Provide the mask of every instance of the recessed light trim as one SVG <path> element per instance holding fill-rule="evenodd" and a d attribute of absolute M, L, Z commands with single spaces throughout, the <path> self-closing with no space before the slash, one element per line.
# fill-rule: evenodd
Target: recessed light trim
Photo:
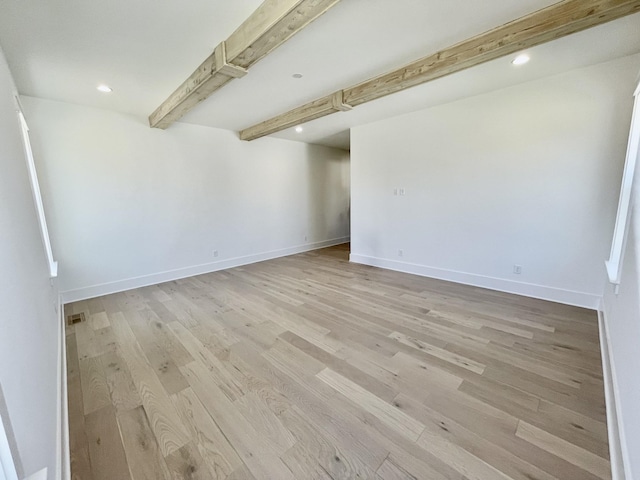
<path fill-rule="evenodd" d="M 516 66 L 520 66 L 525 64 L 529 62 L 530 61 L 530 57 L 526 54 L 519 54 L 512 62 L 512 64 Z"/>
<path fill-rule="evenodd" d="M 103 84 L 101 84 L 96 87 L 98 91 L 102 92 L 103 93 L 110 93 L 114 90 L 112 88 L 107 85 Z"/>
<path fill-rule="evenodd" d="M 295 127 L 295 132 L 298 133 L 302 133 L 304 129 L 303 128 L 302 126 L 299 126 Z"/>

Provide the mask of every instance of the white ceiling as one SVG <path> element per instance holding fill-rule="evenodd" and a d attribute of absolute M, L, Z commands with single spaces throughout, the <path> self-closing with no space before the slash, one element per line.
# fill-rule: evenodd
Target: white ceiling
<path fill-rule="evenodd" d="M 147 0 L 0 0 L 0 41 L 21 94 L 115 110 L 142 116 L 148 116 L 261 2 L 257 0 L 192 0 L 188 2 Z M 533 11 L 554 4 L 556 0 L 344 0 L 309 27 L 250 69 L 248 76 L 232 82 L 186 115 L 181 121 L 237 131 L 316 98 L 397 67 Z M 278 137 L 348 148 L 350 127 L 577 68 L 640 52 L 640 13 L 530 50 L 531 63 L 515 69 L 508 59 L 501 59 L 358 107 L 351 112 L 336 114 L 308 123 L 300 135 L 291 129 L 274 135 Z M 115 91 L 105 96 L 94 89 L 100 82 L 110 85 Z M 300 79 L 291 78 L 295 72 L 305 75 Z"/>

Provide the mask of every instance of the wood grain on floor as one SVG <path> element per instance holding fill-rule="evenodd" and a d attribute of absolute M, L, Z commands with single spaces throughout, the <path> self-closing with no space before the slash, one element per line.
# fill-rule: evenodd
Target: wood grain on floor
<path fill-rule="evenodd" d="M 66 327 L 72 479 L 230 479 L 318 479 L 593 480 L 610 478 L 603 386 L 596 315 L 593 311 L 348 263 L 348 244 L 66 305 L 66 315 L 84 313 L 87 321 Z"/>

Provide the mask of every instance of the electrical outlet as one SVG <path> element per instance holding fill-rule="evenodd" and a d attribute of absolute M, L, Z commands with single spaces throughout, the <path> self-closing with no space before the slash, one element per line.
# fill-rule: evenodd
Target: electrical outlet
<path fill-rule="evenodd" d="M 399 257 L 403 257 L 403 250 L 401 249 L 398 250 L 398 255 Z"/>
<path fill-rule="evenodd" d="M 304 241 L 307 242 L 308 241 L 308 237 L 306 234 L 304 237 Z"/>
<path fill-rule="evenodd" d="M 218 250 L 214 250 L 213 252 L 213 256 L 216 257 L 218 257 Z"/>
<path fill-rule="evenodd" d="M 396 188 L 394 188 L 393 192 L 394 196 L 397 196 L 398 194 L 398 189 Z"/>
<path fill-rule="evenodd" d="M 406 193 L 405 188 L 400 188 L 399 191 L 399 195 L 401 196 L 405 196 Z"/>
<path fill-rule="evenodd" d="M 516 274 L 521 274 L 522 272 L 522 266 L 517 264 L 513 266 L 513 273 Z"/>

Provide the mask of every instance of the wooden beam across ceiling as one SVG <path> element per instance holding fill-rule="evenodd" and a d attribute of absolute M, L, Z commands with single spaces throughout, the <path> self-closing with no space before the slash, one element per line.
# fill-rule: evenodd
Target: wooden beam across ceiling
<path fill-rule="evenodd" d="M 640 11 L 640 0 L 565 0 L 560 2 L 420 59 L 391 72 L 384 74 L 318 99 L 241 131 L 239 136 L 243 140 L 252 140 L 322 117 L 458 72 L 516 52 L 542 44 Z"/>
<path fill-rule="evenodd" d="M 265 0 L 226 41 L 221 42 L 215 50 L 149 117 L 150 126 L 164 129 L 183 116 L 196 105 L 235 78 L 239 78 L 245 75 L 250 67 L 288 40 L 339 2 L 341 0 Z"/>

